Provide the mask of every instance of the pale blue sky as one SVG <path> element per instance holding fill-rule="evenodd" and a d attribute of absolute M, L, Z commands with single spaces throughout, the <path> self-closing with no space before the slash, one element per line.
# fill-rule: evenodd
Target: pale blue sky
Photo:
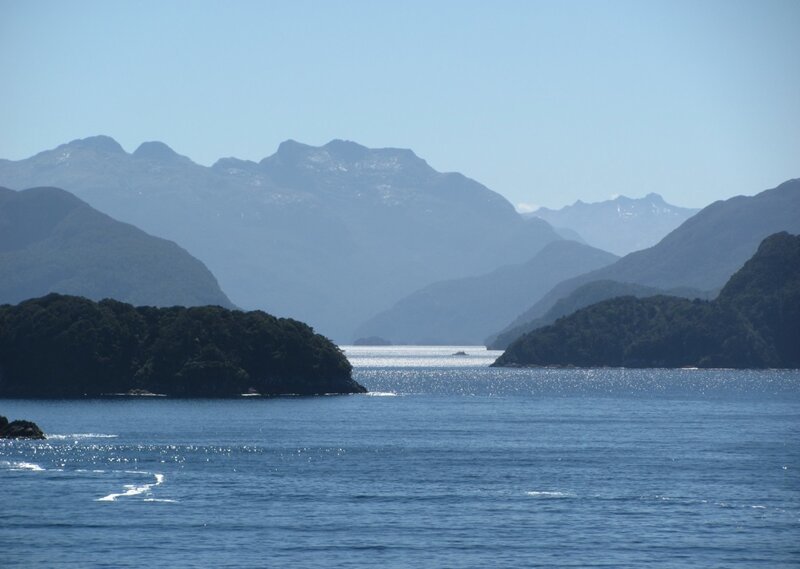
<path fill-rule="evenodd" d="M 463 1 L 210 1 L 49 2 L 0 0 L 0 157 L 18 159 L 76 138 L 103 133 L 114 137 L 130 152 L 142 141 L 159 140 L 207 166 L 225 155 L 259 161 L 288 137 L 317 146 L 338 137 L 373 147 L 409 147 L 440 171 L 460 171 L 507 197 L 513 203 L 559 207 L 577 200 L 598 201 L 617 193 L 637 197 L 655 190 L 677 205 L 699 206 L 740 193 L 752 194 L 800 174 L 800 1 Z"/>

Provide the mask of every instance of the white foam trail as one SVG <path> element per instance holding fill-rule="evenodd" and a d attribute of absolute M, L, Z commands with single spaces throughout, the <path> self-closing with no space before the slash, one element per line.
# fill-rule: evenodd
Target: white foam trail
<path fill-rule="evenodd" d="M 576 494 L 566 492 L 550 491 L 529 491 L 524 494 L 534 497 L 557 498 L 574 497 Z"/>
<path fill-rule="evenodd" d="M 72 434 L 62 434 L 48 435 L 48 440 L 78 440 L 94 438 L 116 438 L 120 435 L 110 434 L 86 433 L 76 433 Z"/>
<path fill-rule="evenodd" d="M 398 393 L 390 392 L 369 392 L 365 394 L 366 396 L 377 397 L 396 397 Z"/>
<path fill-rule="evenodd" d="M 118 499 L 116 498 L 134 496 L 149 493 L 153 487 L 157 486 L 163 483 L 165 479 L 164 474 L 154 473 L 155 482 L 150 484 L 136 485 L 132 484 L 123 486 L 126 490 L 121 493 L 113 493 L 98 499 L 95 501 L 115 501 Z"/>
<path fill-rule="evenodd" d="M 151 502 L 170 503 L 178 503 L 178 500 L 168 499 L 147 498 L 143 500 L 146 502 Z"/>
<path fill-rule="evenodd" d="M 21 471 L 44 471 L 45 469 L 38 465 L 33 463 L 23 462 L 14 462 L 9 464 L 10 470 Z"/>

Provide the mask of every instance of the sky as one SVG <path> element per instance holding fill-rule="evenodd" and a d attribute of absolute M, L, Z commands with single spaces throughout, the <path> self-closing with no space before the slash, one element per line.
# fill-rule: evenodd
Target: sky
<path fill-rule="evenodd" d="M 698 207 L 739 194 L 752 195 L 800 174 L 800 0 L 739 0 L 377 1 L 84 1 L 0 0 L 0 157 L 18 160 L 74 139 L 99 134 L 111 135 L 130 153 L 143 141 L 160 140 L 205 166 L 227 156 L 256 160 L 272 154 L 286 138 L 318 146 L 338 137 L 368 146 L 409 148 L 439 171 L 459 171 L 501 194 L 521 210 L 606 200 L 615 195 L 638 197 L 656 191 L 675 205 Z"/>

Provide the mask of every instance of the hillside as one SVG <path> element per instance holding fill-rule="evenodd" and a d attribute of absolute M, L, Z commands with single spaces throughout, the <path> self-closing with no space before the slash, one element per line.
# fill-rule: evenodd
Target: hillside
<path fill-rule="evenodd" d="M 350 364 L 338 348 L 304 324 L 293 320 L 276 318 L 262 312 L 231 311 L 220 307 L 166 308 L 138 307 L 112 300 L 97 303 L 78 297 L 52 294 L 15 305 L 0 305 L 0 397 L 32 397 L 36 398 L 93 397 L 110 394 L 148 392 L 185 397 L 225 397 L 249 393 L 265 395 L 341 393 L 364 393 L 364 388 L 352 380 Z"/>
<path fill-rule="evenodd" d="M 498 328 L 514 316 L 520 305 L 539 297 L 561 280 L 614 262 L 618 258 L 610 253 L 571 241 L 556 241 L 548 245 L 526 263 L 503 267 L 484 275 L 434 283 L 400 300 L 391 308 L 375 316 L 357 329 L 357 336 L 379 336 L 397 344 L 428 344 L 473 345 L 481 344 L 488 333 Z"/>
<path fill-rule="evenodd" d="M 44 185 L 62 187 L 109 215 L 180 244 L 209 267 L 234 303 L 248 309 L 257 308 L 309 322 L 326 335 L 345 341 L 351 339 L 356 326 L 395 301 L 433 282 L 489 272 L 501 266 L 525 262 L 549 242 L 561 239 L 544 220 L 523 220 L 503 197 L 459 173 L 439 173 L 408 149 L 372 149 L 338 139 L 318 148 L 286 140 L 274 154 L 257 163 L 225 157 L 211 167 L 198 165 L 159 142 L 146 143 L 130 154 L 112 139 L 103 136 L 77 140 L 20 161 L 0 160 L 0 183 L 16 189 Z"/>
<path fill-rule="evenodd" d="M 674 289 L 667 291 L 653 287 L 628 283 L 623 283 L 607 280 L 601 280 L 587 283 L 579 287 L 567 296 L 560 299 L 542 316 L 505 331 L 500 334 L 488 338 L 485 343 L 489 349 L 505 350 L 512 341 L 526 333 L 553 323 L 560 318 L 592 304 L 613 298 L 624 296 L 632 296 L 640 298 L 661 295 L 666 295 L 690 298 L 703 298 L 707 297 L 700 291 L 693 291 L 689 289 Z"/>
<path fill-rule="evenodd" d="M 682 223 L 700 210 L 680 207 L 666 203 L 660 195 L 652 193 L 642 198 L 634 199 L 623 196 L 597 203 L 586 203 L 580 200 L 574 204 L 557 210 L 542 208 L 525 215 L 543 219 L 559 230 L 565 229 L 577 232 L 589 245 L 621 255 L 653 246 Z"/>
<path fill-rule="evenodd" d="M 716 300 L 706 301 L 660 296 L 641 299 L 629 296 L 597 303 L 523 336 L 511 344 L 495 365 L 570 365 L 586 367 L 610 366 L 621 367 L 669 367 L 800 368 L 800 237 L 780 232 L 764 240 L 753 257 L 727 283 Z"/>
<path fill-rule="evenodd" d="M 0 303 L 12 303 L 53 292 L 78 295 L 97 300 L 111 298 L 140 305 L 171 306 L 217 305 L 231 307 L 231 303 L 219 287 L 215 278 L 204 265 L 174 243 L 147 234 L 131 225 L 119 222 L 95 210 L 68 192 L 55 188 L 35 188 L 18 192 L 0 187 L 0 287 Z"/>
<path fill-rule="evenodd" d="M 794 179 L 753 196 L 740 196 L 713 203 L 688 220 L 651 248 L 629 254 L 613 264 L 560 283 L 511 322 L 501 333 L 526 324 L 544 315 L 557 302 L 588 282 L 602 280 L 632 283 L 666 290 L 675 289 L 690 289 L 694 291 L 717 291 L 753 255 L 763 239 L 772 234 L 783 231 L 795 234 L 800 232 L 800 179 Z"/>

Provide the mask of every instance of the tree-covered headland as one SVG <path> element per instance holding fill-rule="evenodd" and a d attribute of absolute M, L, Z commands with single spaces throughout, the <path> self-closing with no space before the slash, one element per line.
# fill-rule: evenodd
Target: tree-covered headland
<path fill-rule="evenodd" d="M 121 393 L 148 392 L 184 397 L 222 397 L 253 393 L 265 395 L 343 393 L 360 393 L 366 390 L 351 378 L 351 365 L 336 345 L 301 322 L 275 317 L 260 311 L 244 312 L 214 306 L 157 308 L 137 307 L 113 300 L 95 302 L 79 297 L 52 294 L 15 305 L 0 305 L 0 397 L 79 397 Z"/>
<path fill-rule="evenodd" d="M 643 298 L 626 296 L 594 304 L 523 336 L 511 344 L 494 365 L 500 366 L 661 367 L 800 368 L 800 237 L 783 232 L 765 238 L 754 256 L 730 279 L 714 301 L 691 300 L 666 296 Z"/>

